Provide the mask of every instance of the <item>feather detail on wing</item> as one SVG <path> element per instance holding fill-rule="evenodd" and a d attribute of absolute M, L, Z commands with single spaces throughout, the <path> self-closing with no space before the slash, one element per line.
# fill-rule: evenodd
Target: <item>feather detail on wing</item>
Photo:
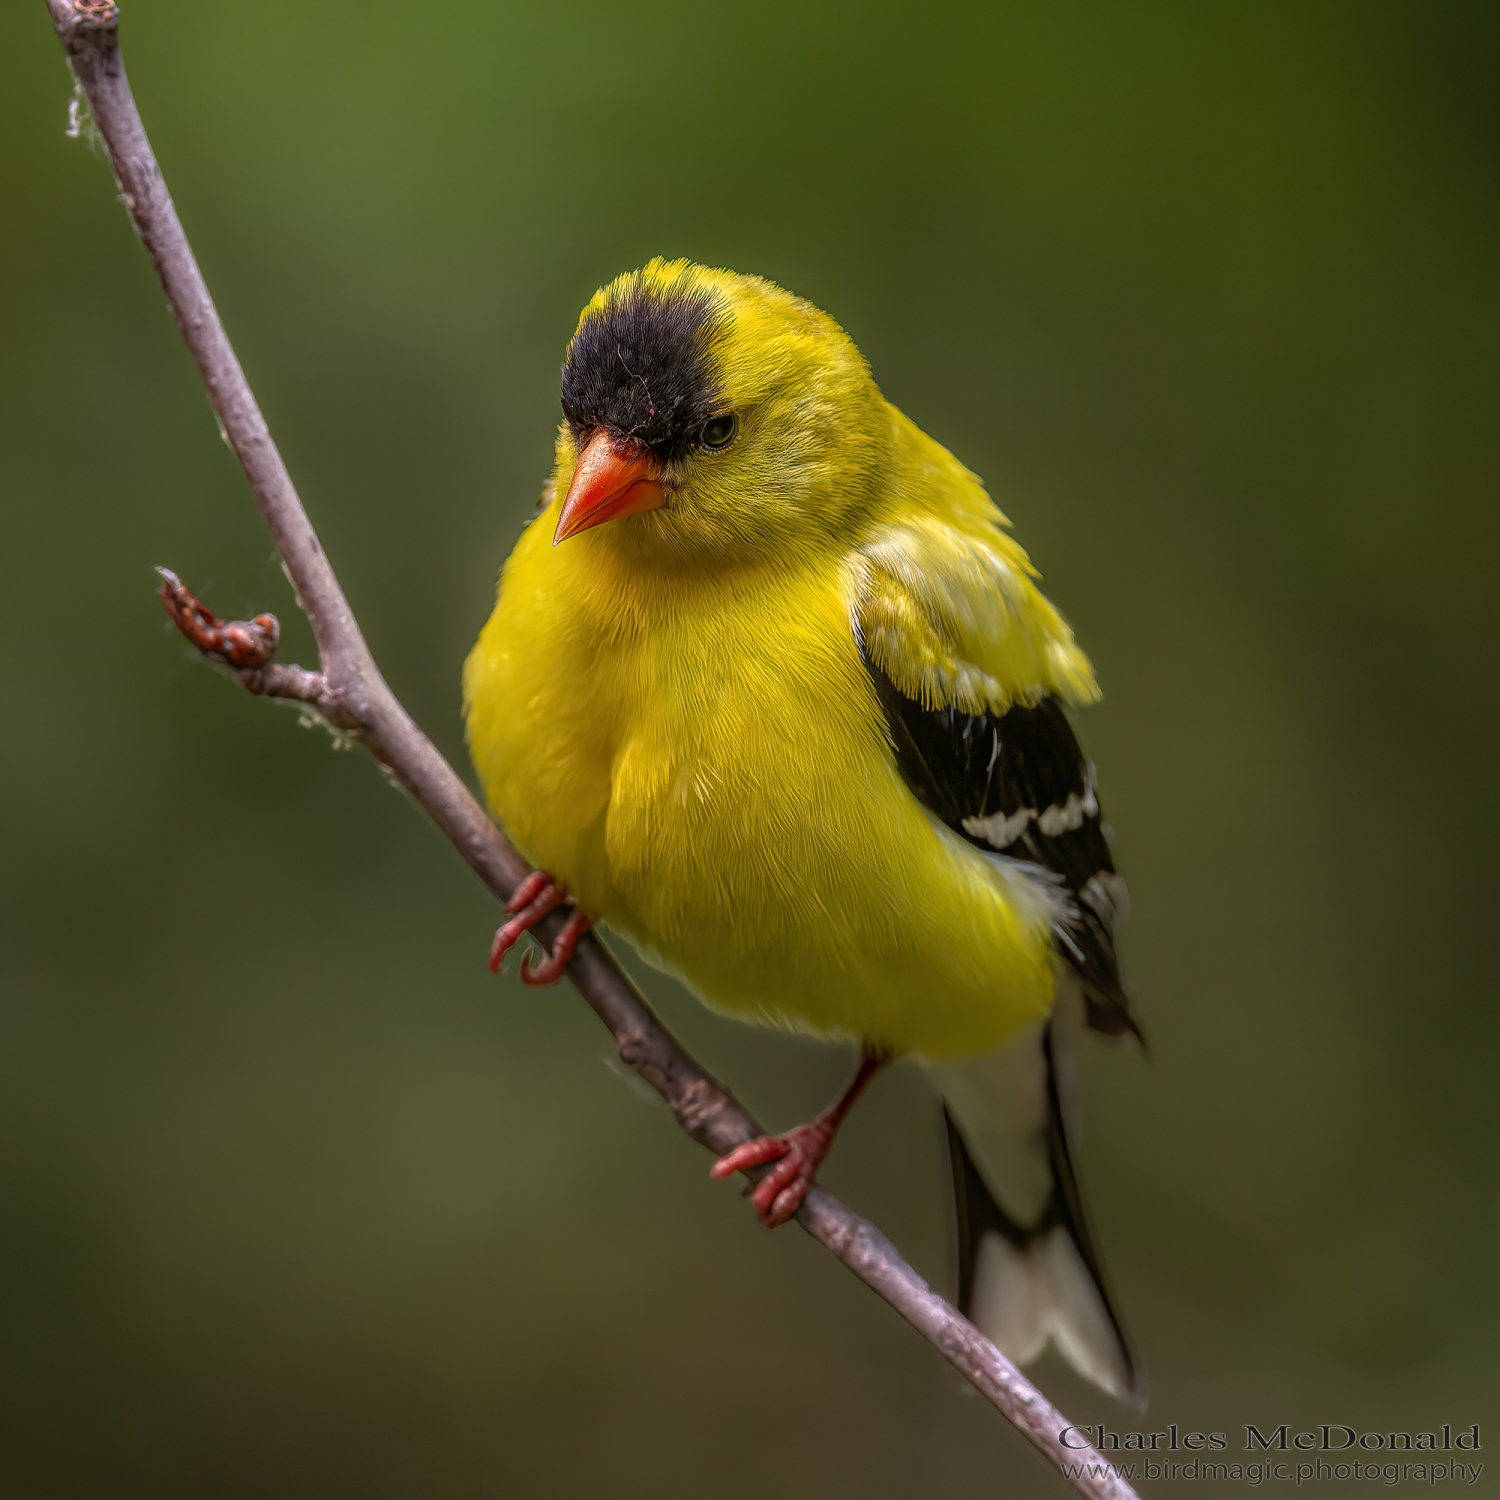
<path fill-rule="evenodd" d="M 855 619 L 867 657 L 907 696 L 926 708 L 953 706 L 969 714 L 996 712 L 1050 693 L 1077 704 L 1099 697 L 1092 670 L 1069 627 L 1036 586 L 1035 573 L 1022 547 L 1000 527 L 1004 519 L 979 491 L 986 515 L 965 513 L 952 519 L 926 513 L 883 527 L 861 546 L 852 561 L 858 573 Z"/>
<path fill-rule="evenodd" d="M 1092 768 L 1081 751 L 1063 705 L 1097 697 L 1092 671 L 1062 619 L 1036 587 L 1026 554 L 997 526 L 966 510 L 953 522 L 929 514 L 882 529 L 861 547 L 853 562 L 859 585 L 853 612 L 861 650 L 881 704 L 899 771 L 915 798 L 953 831 L 990 856 L 1042 871 L 1066 892 L 1068 900 L 1054 928 L 1058 953 L 1078 975 L 1092 1028 L 1111 1034 L 1140 1035 L 1130 1013 L 1114 950 L 1114 926 L 1128 899 L 1109 850 Z"/>

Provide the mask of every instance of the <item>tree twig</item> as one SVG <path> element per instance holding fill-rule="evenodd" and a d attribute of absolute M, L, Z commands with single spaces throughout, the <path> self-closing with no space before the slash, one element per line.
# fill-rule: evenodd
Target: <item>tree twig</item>
<path fill-rule="evenodd" d="M 530 869 L 400 704 L 378 671 L 264 420 L 209 295 L 166 188 L 127 83 L 118 48 L 118 7 L 110 0 L 47 0 L 53 21 L 108 153 L 127 212 L 154 262 L 173 312 L 314 630 L 322 671 L 314 672 L 275 661 L 279 630 L 272 616 L 222 624 L 164 569 L 161 594 L 179 629 L 205 653 L 229 666 L 252 693 L 303 701 L 364 747 L 407 789 L 503 904 Z M 1052 1461 L 1069 1465 L 1077 1489 L 1099 1500 L 1127 1500 L 1135 1494 L 1091 1449 L 1061 1442 L 1069 1423 L 998 1349 L 920 1278 L 878 1229 L 821 1189 L 811 1191 L 796 1221 L 899 1312 Z M 659 1093 L 687 1134 L 720 1156 L 762 1133 L 751 1115 L 677 1044 L 603 945 L 586 936 L 567 968 L 570 979 L 613 1035 L 620 1058 Z M 536 938 L 550 948 L 564 918 L 556 913 L 538 926 Z"/>

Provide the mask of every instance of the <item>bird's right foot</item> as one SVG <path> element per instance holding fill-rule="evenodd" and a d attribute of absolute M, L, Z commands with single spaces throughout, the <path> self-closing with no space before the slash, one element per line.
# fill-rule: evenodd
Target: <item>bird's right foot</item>
<path fill-rule="evenodd" d="M 541 920 L 559 907 L 568 904 L 567 891 L 544 871 L 532 872 L 518 887 L 505 909 L 511 918 L 497 930 L 490 953 L 489 966 L 491 972 L 499 973 L 506 953 Z M 530 962 L 532 954 L 523 956 L 520 975 L 524 983 L 534 986 L 549 985 L 561 979 L 578 942 L 591 926 L 591 919 L 577 907 L 568 917 L 551 953 L 534 970 Z"/>

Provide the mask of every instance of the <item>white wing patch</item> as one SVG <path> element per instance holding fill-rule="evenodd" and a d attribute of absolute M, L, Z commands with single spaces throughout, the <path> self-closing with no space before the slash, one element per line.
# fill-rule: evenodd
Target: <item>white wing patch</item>
<path fill-rule="evenodd" d="M 984 840 L 997 850 L 1006 849 L 1021 836 L 1030 822 L 1037 817 L 1036 809 L 1024 807 L 1009 815 L 999 812 L 983 817 L 969 817 L 964 819 L 962 825 L 965 832 Z M 1049 807 L 1049 813 L 1055 810 Z"/>
<path fill-rule="evenodd" d="M 1126 883 L 1117 873 L 1110 871 L 1099 871 L 1088 880 L 1080 894 L 1082 900 L 1089 906 L 1112 928 L 1118 920 L 1128 914 L 1129 901 Z"/>
<path fill-rule="evenodd" d="M 1035 820 L 1042 835 L 1053 837 L 1079 829 L 1086 819 L 1098 816 L 1094 767 L 1090 764 L 1083 792 L 1070 793 L 1064 804 L 1052 804 L 1040 813 L 1034 808 L 1023 807 L 1008 815 L 1000 811 L 985 817 L 971 817 L 963 819 L 962 828 L 972 836 L 983 839 L 998 851 L 1007 848 L 1023 834 L 1031 821 Z"/>

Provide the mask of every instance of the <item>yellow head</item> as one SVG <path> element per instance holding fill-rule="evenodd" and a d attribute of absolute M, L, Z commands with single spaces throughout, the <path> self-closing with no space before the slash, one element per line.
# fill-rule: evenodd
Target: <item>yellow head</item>
<path fill-rule="evenodd" d="M 890 444 L 889 412 L 858 349 L 835 322 L 813 306 L 763 279 L 658 259 L 602 288 L 584 310 L 562 371 L 563 424 L 560 428 L 555 479 L 565 500 L 555 535 L 558 543 L 610 521 L 590 545 L 624 546 L 661 562 L 744 561 L 792 551 L 804 553 L 841 536 L 879 490 Z"/>

